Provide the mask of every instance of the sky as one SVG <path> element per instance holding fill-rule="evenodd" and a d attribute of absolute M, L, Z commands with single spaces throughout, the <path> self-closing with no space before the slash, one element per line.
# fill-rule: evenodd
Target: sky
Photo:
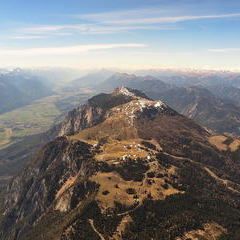
<path fill-rule="evenodd" d="M 43 0 L 39 1 L 29 0 L 0 0 L 0 67 L 67 67 L 83 69 L 88 68 L 116 68 L 133 69 L 166 68 L 240 70 L 240 0 L 120 0 Z"/>

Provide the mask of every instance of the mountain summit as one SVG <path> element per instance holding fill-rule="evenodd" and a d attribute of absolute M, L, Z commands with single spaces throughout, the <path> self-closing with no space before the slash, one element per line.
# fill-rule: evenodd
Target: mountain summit
<path fill-rule="evenodd" d="M 198 236 L 204 239 L 216 239 L 227 235 L 233 238 L 239 233 L 240 205 L 240 192 L 239 161 L 233 161 L 231 155 L 237 152 L 224 152 L 220 151 L 208 132 L 192 121 L 179 114 L 161 101 L 152 100 L 140 92 L 124 87 L 119 87 L 109 94 L 100 94 L 88 100 L 86 104 L 70 112 L 64 121 L 53 129 L 56 139 L 45 145 L 35 156 L 30 164 L 21 174 L 14 178 L 9 186 L 4 208 L 4 215 L 0 229 L 0 239 L 35 240 L 114 239 L 176 239 L 180 240 Z"/>

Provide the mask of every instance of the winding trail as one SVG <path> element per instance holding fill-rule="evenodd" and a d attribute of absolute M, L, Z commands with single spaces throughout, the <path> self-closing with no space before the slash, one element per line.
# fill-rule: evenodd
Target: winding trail
<path fill-rule="evenodd" d="M 140 202 L 137 206 L 132 209 L 128 210 L 128 211 L 116 214 L 116 216 L 123 216 L 128 215 L 128 214 L 133 212 L 138 209 L 141 205 Z M 108 216 L 112 216 L 112 214 L 108 214 L 107 216 L 110 217 Z"/>
<path fill-rule="evenodd" d="M 233 188 L 234 187 L 229 186 L 229 184 L 237 184 L 235 183 L 234 183 L 229 180 L 223 179 L 219 177 L 213 172 L 209 169 L 209 168 L 205 167 L 204 168 L 212 178 L 213 178 L 218 182 L 222 183 L 225 187 L 229 189 L 229 190 L 234 192 L 240 194 L 240 191 Z"/>
<path fill-rule="evenodd" d="M 101 233 L 95 228 L 94 224 L 93 219 L 90 219 L 88 220 L 91 226 L 95 233 L 99 236 L 101 240 L 105 240 L 105 239 Z"/>
<path fill-rule="evenodd" d="M 235 193 L 240 194 L 240 191 L 236 189 L 231 186 L 228 185 L 230 184 L 237 185 L 240 189 L 240 185 L 229 180 L 223 179 L 218 176 L 211 170 L 207 167 L 202 164 L 203 163 L 196 162 L 191 159 L 184 157 L 180 157 L 172 155 L 168 153 L 164 152 L 164 154 L 165 154 L 172 157 L 176 159 L 185 160 L 190 162 L 198 166 L 203 170 L 207 172 L 210 177 L 214 178 L 217 182 L 222 184 L 223 185 L 229 190 Z"/>

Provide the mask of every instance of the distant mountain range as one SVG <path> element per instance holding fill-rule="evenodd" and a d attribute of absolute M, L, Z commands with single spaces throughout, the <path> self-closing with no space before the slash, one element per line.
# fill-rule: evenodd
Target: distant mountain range
<path fill-rule="evenodd" d="M 234 104 L 230 101 L 225 100 L 215 96 L 215 95 L 205 88 L 195 86 L 195 87 L 178 88 L 178 87 L 172 89 L 163 93 L 159 94 L 155 97 L 162 99 L 168 103 L 172 107 L 180 113 L 192 119 L 193 119 L 201 125 L 206 127 L 212 130 L 217 133 L 230 133 L 236 135 L 240 135 L 240 107 Z"/>
<path fill-rule="evenodd" d="M 223 71 L 203 70 L 171 70 L 167 69 L 165 70 L 144 70 L 136 71 L 136 75 L 140 75 L 141 76 L 146 75 L 150 75 L 169 83 L 180 87 L 183 87 L 195 85 L 200 85 L 204 86 L 211 85 L 221 86 L 222 85 L 235 87 L 240 88 L 240 72 Z"/>
<path fill-rule="evenodd" d="M 6 112 L 27 104 L 31 103 L 32 101 L 52 94 L 51 88 L 41 78 L 34 76 L 19 69 L 16 69 L 12 71 L 4 72 L 0 73 L 0 113 Z"/>
<path fill-rule="evenodd" d="M 67 90 L 73 91 L 77 91 L 80 89 L 78 88 L 90 87 L 94 87 L 100 84 L 106 80 L 114 74 L 114 72 L 109 70 L 104 70 L 103 68 L 103 70 L 91 72 L 86 75 L 83 76 L 74 80 L 67 85 L 64 89 Z"/>

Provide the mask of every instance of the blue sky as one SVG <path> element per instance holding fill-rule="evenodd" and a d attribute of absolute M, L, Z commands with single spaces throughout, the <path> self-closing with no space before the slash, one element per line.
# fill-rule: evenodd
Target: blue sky
<path fill-rule="evenodd" d="M 52 67 L 60 66 L 64 67 L 91 68 L 109 67 L 114 68 L 184 68 L 229 69 L 240 70 L 240 0 L 127 0 L 111 0 L 106 1 L 96 0 L 43 0 L 39 1 L 21 0 L 10 0 L 6 1 L 0 0 L 0 66 L 33 67 L 39 67 L 43 66 Z"/>

